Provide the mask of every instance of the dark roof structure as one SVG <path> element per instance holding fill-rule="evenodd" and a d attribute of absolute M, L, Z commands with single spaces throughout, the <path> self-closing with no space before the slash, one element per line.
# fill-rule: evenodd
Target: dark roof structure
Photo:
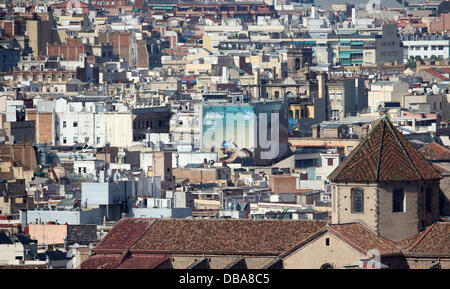
<path fill-rule="evenodd" d="M 0 244 L 13 244 L 13 243 L 9 237 L 7 236 L 5 232 L 1 231 L 0 232 Z"/>
<path fill-rule="evenodd" d="M 437 170 L 427 161 L 423 157 L 394 126 L 387 118 L 382 118 L 372 131 L 328 177 L 332 182 L 352 182 L 356 183 L 410 181 L 437 180 L 441 178 Z"/>
<path fill-rule="evenodd" d="M 27 244 L 31 243 L 36 242 L 36 240 L 32 240 L 27 236 L 22 234 L 19 234 L 15 235 L 17 241 L 18 241 L 23 244 Z"/>
<path fill-rule="evenodd" d="M 63 252 L 64 251 L 57 250 L 51 251 L 49 250 L 42 253 L 38 253 L 37 256 L 38 260 L 45 261 L 47 258 L 52 261 L 61 260 L 69 260 L 73 258 L 67 257 L 67 253 Z"/>

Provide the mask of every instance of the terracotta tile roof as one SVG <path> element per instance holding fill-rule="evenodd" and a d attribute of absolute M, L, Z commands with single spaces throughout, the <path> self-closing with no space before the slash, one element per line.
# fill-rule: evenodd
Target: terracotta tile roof
<path fill-rule="evenodd" d="M 403 249 L 405 255 L 429 255 L 445 257 L 450 257 L 450 222 L 440 222 L 432 224 L 423 231 L 408 238 L 398 243 L 398 246 Z"/>
<path fill-rule="evenodd" d="M 81 269 L 153 269 L 169 258 L 169 255 L 145 254 L 132 254 L 127 258 L 124 259 L 120 254 L 97 254 L 92 256 L 87 260 L 81 264 Z"/>
<path fill-rule="evenodd" d="M 442 80 L 449 80 L 449 78 L 444 75 L 438 71 L 437 71 L 433 69 L 429 68 L 430 69 L 424 69 L 422 70 L 428 73 L 435 77 L 440 78 Z"/>
<path fill-rule="evenodd" d="M 144 4 L 144 0 L 136 0 L 133 5 L 133 8 L 139 9 L 142 8 L 143 4 Z"/>
<path fill-rule="evenodd" d="M 328 229 L 333 233 L 343 240 L 352 247 L 366 255 L 369 250 L 375 249 L 379 250 L 381 254 L 393 254 L 397 253 L 400 254 L 401 252 L 398 248 L 396 243 L 385 238 L 377 235 L 371 231 L 363 225 L 359 223 L 350 223 L 346 224 L 338 224 L 328 225 Z"/>
<path fill-rule="evenodd" d="M 398 242 L 397 243 L 397 247 L 403 251 L 407 251 L 410 246 L 416 241 L 418 237 L 421 233 L 421 232 L 414 234 L 406 238 L 405 239 Z"/>
<path fill-rule="evenodd" d="M 67 6 L 69 1 L 66 1 L 52 5 L 50 6 L 55 9 L 56 8 L 67 8 Z M 88 8 L 89 6 L 89 5 L 80 1 L 75 1 L 79 3 L 75 3 L 78 5 L 79 4 L 80 6 L 78 7 L 84 8 Z"/>
<path fill-rule="evenodd" d="M 115 268 L 117 269 L 153 269 L 165 261 L 169 258 L 169 255 L 149 254 L 132 254 L 129 258 L 125 259 L 120 265 Z"/>
<path fill-rule="evenodd" d="M 354 182 L 358 183 L 367 182 L 415 181 L 440 179 L 441 177 L 435 168 L 423 158 L 420 154 L 393 125 L 388 119 L 382 118 L 372 131 L 330 175 L 328 178 L 332 181 L 337 182 Z"/>
<path fill-rule="evenodd" d="M 436 161 L 437 160 L 450 160 L 450 149 L 447 148 L 437 143 L 433 142 L 420 148 L 419 151 L 425 159 L 430 160 Z"/>
<path fill-rule="evenodd" d="M 239 253 L 252 254 L 278 255 L 303 241 L 326 225 L 327 221 L 291 220 L 228 220 L 220 219 L 212 220 L 158 219 L 131 249 L 131 252 L 139 252 L 158 251 L 174 253 L 190 252 L 201 253 L 228 253 L 235 254 Z"/>
<path fill-rule="evenodd" d="M 122 251 L 126 249 L 134 243 L 150 226 L 153 223 L 154 219 L 138 218 L 124 218 L 119 221 L 99 243 L 94 249 L 94 251 L 99 251 L 106 250 L 111 251 L 115 250 L 118 251 Z"/>
<path fill-rule="evenodd" d="M 111 254 L 107 255 L 103 254 L 99 254 L 91 256 L 90 255 L 89 259 L 83 262 L 80 267 L 82 269 L 113 269 L 117 267 L 121 262 L 122 258 L 120 254 Z"/>
<path fill-rule="evenodd" d="M 334 224 L 329 224 L 325 221 L 295 220 L 235 220 L 217 219 L 213 220 L 159 219 L 135 219 L 124 219 L 115 227 L 132 227 L 138 224 L 146 224 L 147 228 L 143 230 L 138 226 L 139 232 L 131 241 L 127 241 L 128 246 L 124 245 L 122 251 L 112 252 L 118 242 L 123 241 L 123 228 L 110 230 L 108 242 L 103 243 L 103 248 L 80 265 L 82 269 L 148 269 L 155 268 L 169 258 L 171 253 L 178 253 L 245 254 L 286 256 L 308 243 L 327 231 L 333 234 L 361 253 L 367 254 L 369 250 L 376 249 L 383 255 L 394 254 L 450 257 L 450 222 L 435 223 L 422 232 L 415 234 L 397 243 L 377 235 L 360 223 Z M 112 244 L 112 248 L 105 247 Z"/>

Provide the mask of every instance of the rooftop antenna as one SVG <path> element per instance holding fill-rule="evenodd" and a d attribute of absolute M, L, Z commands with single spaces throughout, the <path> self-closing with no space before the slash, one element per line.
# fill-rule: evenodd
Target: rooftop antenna
<path fill-rule="evenodd" d="M 149 126 L 147 129 L 147 137 L 146 135 L 147 139 L 147 147 L 150 147 L 151 145 L 151 141 L 150 137 L 151 129 Z"/>

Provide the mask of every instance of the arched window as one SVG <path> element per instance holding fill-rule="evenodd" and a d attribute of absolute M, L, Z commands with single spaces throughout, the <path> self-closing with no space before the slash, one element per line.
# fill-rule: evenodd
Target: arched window
<path fill-rule="evenodd" d="M 297 58 L 295 60 L 295 70 L 299 70 L 300 68 L 300 60 L 301 59 Z"/>
<path fill-rule="evenodd" d="M 351 191 L 352 212 L 353 213 L 363 213 L 364 211 L 364 192 L 362 189 L 358 188 L 352 188 Z"/>
<path fill-rule="evenodd" d="M 328 263 L 324 264 L 319 268 L 322 269 L 334 269 L 332 265 Z"/>

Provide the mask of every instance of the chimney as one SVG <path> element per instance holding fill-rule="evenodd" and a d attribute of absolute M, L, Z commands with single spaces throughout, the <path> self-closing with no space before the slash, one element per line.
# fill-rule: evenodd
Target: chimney
<path fill-rule="evenodd" d="M 246 68 L 245 56 L 239 56 L 239 68 L 247 72 L 248 73 L 247 69 Z"/>
<path fill-rule="evenodd" d="M 313 125 L 312 128 L 312 137 L 315 138 L 320 138 L 320 125 Z"/>
<path fill-rule="evenodd" d="M 225 66 L 223 67 L 222 68 L 222 83 L 227 83 L 228 81 L 228 70 L 226 66 Z"/>
<path fill-rule="evenodd" d="M 325 98 L 326 89 L 325 84 L 325 74 L 324 72 L 320 72 L 317 76 L 318 82 L 318 98 Z"/>
<path fill-rule="evenodd" d="M 352 21 L 353 25 L 356 25 L 356 8 L 352 8 Z"/>

